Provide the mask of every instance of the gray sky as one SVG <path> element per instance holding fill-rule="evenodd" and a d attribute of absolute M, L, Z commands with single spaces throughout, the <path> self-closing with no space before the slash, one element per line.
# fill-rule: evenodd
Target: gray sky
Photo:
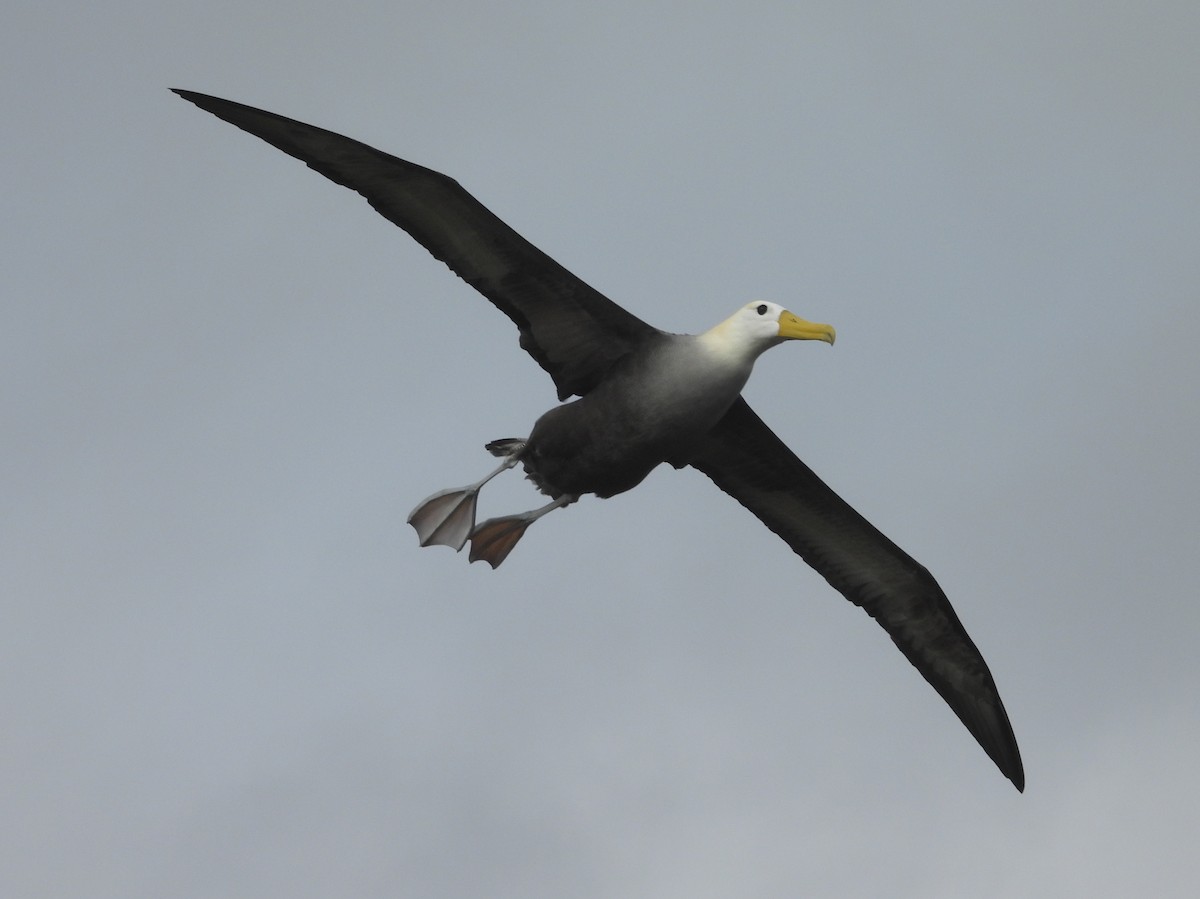
<path fill-rule="evenodd" d="M 2 535 L 0 892 L 9 897 L 570 897 L 1195 895 L 1200 798 L 1196 579 L 1200 184 L 1200 6 L 1181 3 L 407 4 L 108 3 L 72 10 L 17 0 L 0 35 L 4 122 Z M 229 97 L 332 129 L 450 174 L 563 265 L 650 322 L 672 330 L 703 330 L 749 299 L 771 299 L 838 328 L 838 345 L 790 344 L 762 358 L 746 394 L 763 417 L 831 485 L 937 575 L 994 671 L 1024 754 L 1029 788 L 1019 796 L 885 635 L 697 472 L 660 471 L 626 497 L 585 501 L 535 527 L 498 572 L 417 543 L 403 519 L 421 497 L 488 471 L 487 439 L 521 434 L 554 400 L 551 382 L 518 347 L 511 323 L 351 193 L 168 93 L 173 85 Z M 514 511 L 540 501 L 515 473 L 484 494 L 483 515 Z"/>

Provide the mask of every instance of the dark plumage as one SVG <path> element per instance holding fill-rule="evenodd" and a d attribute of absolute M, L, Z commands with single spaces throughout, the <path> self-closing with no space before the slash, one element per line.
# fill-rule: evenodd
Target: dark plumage
<path fill-rule="evenodd" d="M 335 182 L 357 191 L 380 213 L 408 233 L 505 313 L 520 329 L 521 344 L 554 379 L 560 399 L 582 398 L 546 412 L 525 440 L 496 441 L 488 448 L 505 460 L 493 474 L 471 487 L 437 493 L 416 508 L 411 519 L 424 543 L 472 544 L 472 555 L 498 566 L 534 519 L 589 492 L 606 497 L 633 488 L 659 463 L 695 467 L 759 518 L 837 590 L 873 617 L 954 711 L 1007 778 L 1023 791 L 1024 775 L 1016 740 L 988 667 L 932 575 L 845 503 L 782 443 L 739 396 L 757 355 L 787 338 L 833 340 L 832 328 L 805 323 L 773 304 L 750 304 L 707 333 L 695 336 L 664 334 L 610 301 L 525 240 L 448 177 L 331 132 L 241 104 L 180 90 L 178 95 L 297 158 Z M 475 493 L 490 477 L 519 463 L 554 501 L 540 510 L 474 525 Z"/>

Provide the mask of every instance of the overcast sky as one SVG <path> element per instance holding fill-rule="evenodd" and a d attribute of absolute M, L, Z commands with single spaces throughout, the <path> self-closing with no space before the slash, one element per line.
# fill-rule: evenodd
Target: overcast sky
<path fill-rule="evenodd" d="M 1200 7 L 1195 3 L 373 3 L 135 2 L 62 6 L 16 0 L 0 33 L 4 133 L 0 609 L 0 894 L 15 897 L 647 897 L 1196 895 L 1200 830 L 1198 605 L 1200 384 Z M 536 526 L 499 571 L 417 542 L 404 517 L 422 497 L 490 471 L 486 440 L 524 434 L 555 394 L 505 318 L 352 193 L 169 93 L 170 86 L 217 94 L 320 125 L 451 175 L 534 243 L 636 315 L 672 331 L 704 330 L 747 300 L 770 299 L 838 329 L 838 344 L 791 343 L 762 357 L 746 394 L 759 413 L 833 488 L 936 574 L 993 670 L 1023 752 L 1029 786 L 1019 796 L 885 634 L 697 472 L 660 470 L 628 496 L 582 502 Z M 515 472 L 487 488 L 483 516 L 525 509 L 542 501 Z"/>

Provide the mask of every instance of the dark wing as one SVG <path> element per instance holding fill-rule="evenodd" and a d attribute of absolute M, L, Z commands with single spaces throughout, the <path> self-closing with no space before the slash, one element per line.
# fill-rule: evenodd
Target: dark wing
<path fill-rule="evenodd" d="M 989 669 L 933 576 L 843 501 L 788 449 L 740 398 L 687 461 L 756 515 L 837 590 L 876 619 L 910 661 L 946 701 L 1006 777 L 1023 792 L 1025 775 L 1015 737 Z"/>
<path fill-rule="evenodd" d="M 520 330 L 521 344 L 552 377 L 561 399 L 588 392 L 615 361 L 658 331 L 600 294 L 520 236 L 449 177 L 382 152 L 335 133 L 245 105 L 184 90 L 174 90 L 184 99 L 277 147 L 333 181 L 361 193 L 375 210 L 405 231 L 512 319 Z"/>

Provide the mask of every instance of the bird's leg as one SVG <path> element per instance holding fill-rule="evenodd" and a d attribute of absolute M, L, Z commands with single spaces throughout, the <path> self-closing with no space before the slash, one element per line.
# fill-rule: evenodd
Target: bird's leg
<path fill-rule="evenodd" d="M 472 530 L 469 538 L 471 542 L 470 562 L 481 560 L 487 561 L 494 569 L 502 563 L 523 535 L 530 524 L 549 512 L 575 502 L 579 496 L 564 494 L 539 509 L 517 514 L 489 519 Z"/>
<path fill-rule="evenodd" d="M 518 462 L 524 441 L 507 441 L 508 452 L 500 466 L 478 482 L 463 488 L 444 490 L 434 494 L 423 501 L 411 512 L 407 520 L 417 532 L 421 546 L 442 545 L 453 547 L 456 551 L 461 550 L 474 528 L 478 492 L 484 485 L 498 474 L 515 466 Z"/>

